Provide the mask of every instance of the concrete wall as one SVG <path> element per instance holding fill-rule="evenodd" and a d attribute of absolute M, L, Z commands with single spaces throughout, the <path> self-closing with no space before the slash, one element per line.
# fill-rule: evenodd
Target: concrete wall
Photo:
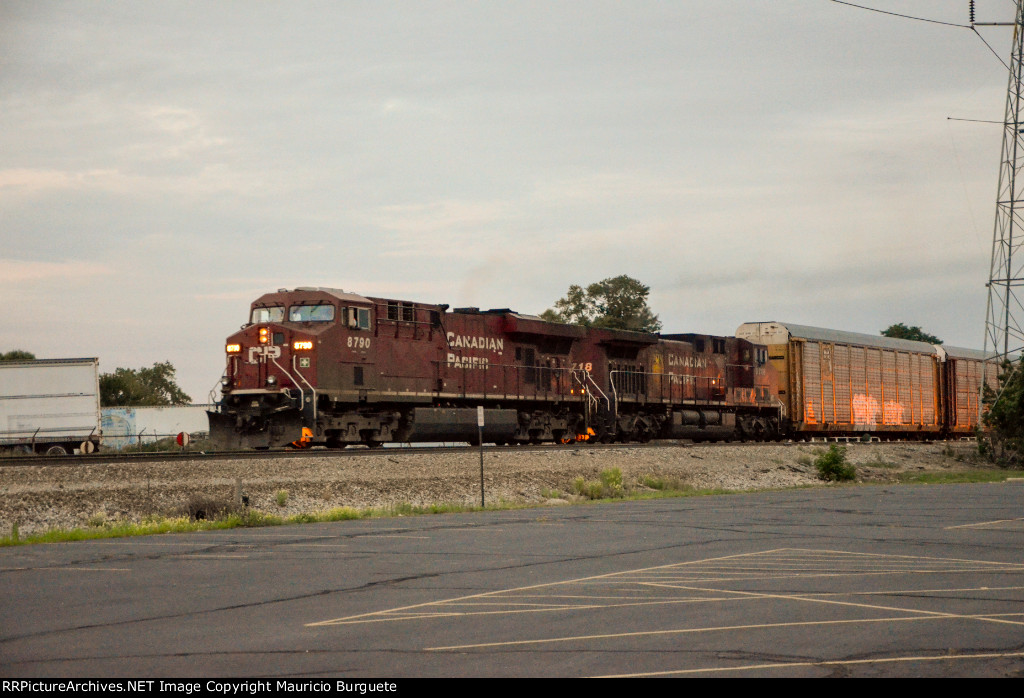
<path fill-rule="evenodd" d="M 173 437 L 182 432 L 187 432 L 194 438 L 207 435 L 210 429 L 206 412 L 213 405 L 190 405 L 173 407 L 107 407 L 102 409 L 103 448 L 118 450 L 126 446 L 152 442 L 160 439 Z"/>

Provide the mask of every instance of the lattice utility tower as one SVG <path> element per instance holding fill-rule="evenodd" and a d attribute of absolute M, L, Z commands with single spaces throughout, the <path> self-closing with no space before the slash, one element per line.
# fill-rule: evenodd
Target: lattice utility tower
<path fill-rule="evenodd" d="M 985 354 L 992 353 L 994 359 L 1000 362 L 1020 353 L 1024 347 L 1024 249 L 1024 177 L 1018 178 L 1024 166 L 1024 125 L 1021 121 L 1024 98 L 1024 83 L 1022 79 L 1024 44 L 1024 0 L 1017 0 L 1011 61 L 1009 65 L 1009 81 L 1004 123 L 1004 130 L 990 271 L 985 336 Z"/>

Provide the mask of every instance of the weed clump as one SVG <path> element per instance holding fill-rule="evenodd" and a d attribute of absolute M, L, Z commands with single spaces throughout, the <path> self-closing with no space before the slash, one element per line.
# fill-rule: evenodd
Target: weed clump
<path fill-rule="evenodd" d="M 276 492 L 275 499 L 277 506 L 281 508 L 285 507 L 287 503 L 289 494 L 287 490 L 280 490 Z"/>
<path fill-rule="evenodd" d="M 578 495 L 593 500 L 608 498 L 618 498 L 624 496 L 625 492 L 621 470 L 617 468 L 612 468 L 600 472 L 598 481 L 587 481 L 582 477 L 577 477 L 572 484 L 572 489 Z"/>
<path fill-rule="evenodd" d="M 235 506 L 228 500 L 202 496 L 194 496 L 186 503 L 181 514 L 194 521 L 211 520 L 225 519 L 228 515 L 235 513 Z"/>
<path fill-rule="evenodd" d="M 623 482 L 621 470 L 617 467 L 602 471 L 599 476 L 606 497 L 621 497 L 623 494 Z"/>
<path fill-rule="evenodd" d="M 854 480 L 856 476 L 856 470 L 854 466 L 846 462 L 846 447 L 842 447 L 832 444 L 829 449 L 814 460 L 814 465 L 817 469 L 821 480 L 828 481 L 847 481 Z"/>

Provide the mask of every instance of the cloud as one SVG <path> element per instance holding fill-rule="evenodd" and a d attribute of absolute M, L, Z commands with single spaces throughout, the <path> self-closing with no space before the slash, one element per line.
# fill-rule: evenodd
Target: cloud
<path fill-rule="evenodd" d="M 87 280 L 97 276 L 107 276 L 115 273 L 114 269 L 104 264 L 71 261 L 61 262 L 35 261 L 8 259 L 0 259 L 0 285 L 12 287 L 17 284 L 57 281 L 63 284 Z"/>

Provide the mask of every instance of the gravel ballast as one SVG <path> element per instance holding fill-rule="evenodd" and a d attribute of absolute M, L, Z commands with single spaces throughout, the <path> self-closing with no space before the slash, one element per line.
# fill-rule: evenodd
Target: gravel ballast
<path fill-rule="evenodd" d="M 284 516 L 323 511 L 338 507 L 379 507 L 402 503 L 425 505 L 438 503 L 479 504 L 479 454 L 475 448 L 463 452 L 411 453 L 398 449 L 383 449 L 373 454 L 354 457 L 326 452 L 321 456 L 218 460 L 193 459 L 142 463 L 13 466 L 0 469 L 0 535 L 7 535 L 16 522 L 22 536 L 55 528 L 69 529 L 105 521 L 140 521 L 149 515 L 180 516 L 191 502 L 207 499 L 229 503 L 235 500 L 238 483 L 252 508 Z M 644 476 L 676 480 L 697 489 L 743 490 L 823 485 L 810 461 L 825 449 L 824 444 L 786 443 L 750 445 L 675 445 L 610 449 L 570 446 L 538 450 L 486 451 L 484 463 L 487 502 L 563 504 L 574 499 L 572 482 L 578 477 L 595 481 L 603 469 L 620 468 L 625 486 L 635 488 Z M 973 442 L 948 443 L 850 443 L 846 460 L 856 466 L 858 481 L 895 481 L 900 471 L 956 471 L 980 467 Z"/>

